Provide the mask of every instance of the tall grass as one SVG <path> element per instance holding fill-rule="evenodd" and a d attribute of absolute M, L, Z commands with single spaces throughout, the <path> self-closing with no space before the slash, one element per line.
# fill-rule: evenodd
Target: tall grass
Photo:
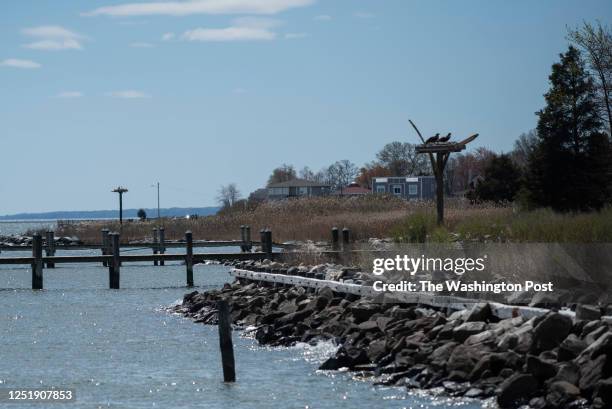
<path fill-rule="evenodd" d="M 266 202 L 250 209 L 232 209 L 213 216 L 202 217 L 195 219 L 163 219 L 167 240 L 183 239 L 185 231 L 192 230 L 195 239 L 226 240 L 239 239 L 239 226 L 251 225 L 253 239 L 257 241 L 259 229 L 266 227 L 272 229 L 274 241 L 329 241 L 332 227 L 349 227 L 355 240 L 366 240 L 372 237 L 382 238 L 391 237 L 400 242 L 443 242 L 457 240 L 503 242 L 612 242 L 612 207 L 599 212 L 577 214 L 561 214 L 545 209 L 527 212 L 519 212 L 510 207 L 487 204 L 471 205 L 464 200 L 452 199 L 446 201 L 444 226 L 436 226 L 435 203 L 422 201 L 407 201 L 389 196 L 369 195 L 361 197 L 333 197 L 294 199 Z M 88 243 L 100 242 L 100 229 L 106 227 L 112 230 L 121 231 L 123 241 L 150 239 L 157 220 L 142 222 L 138 221 L 125 223 L 120 230 L 118 223 L 104 221 L 80 223 L 62 226 L 57 234 L 75 236 Z"/>

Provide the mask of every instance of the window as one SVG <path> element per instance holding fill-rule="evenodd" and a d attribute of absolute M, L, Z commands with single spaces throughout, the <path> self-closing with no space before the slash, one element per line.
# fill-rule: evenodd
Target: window
<path fill-rule="evenodd" d="M 418 189 L 416 184 L 410 184 L 409 183 L 408 188 L 409 195 L 417 195 Z"/>
<path fill-rule="evenodd" d="M 402 194 L 402 192 L 401 185 L 393 185 L 392 187 L 392 191 L 394 195 L 399 196 L 403 195 Z"/>
<path fill-rule="evenodd" d="M 306 196 L 308 193 L 308 188 L 306 187 L 299 187 L 299 193 L 297 193 L 301 196 Z"/>
<path fill-rule="evenodd" d="M 385 193 L 385 186 L 383 185 L 377 185 L 376 188 L 376 192 L 379 193 Z"/>

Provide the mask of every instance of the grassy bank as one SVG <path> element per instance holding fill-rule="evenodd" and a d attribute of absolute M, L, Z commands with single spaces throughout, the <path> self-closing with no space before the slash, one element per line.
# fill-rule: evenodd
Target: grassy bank
<path fill-rule="evenodd" d="M 267 202 L 250 209 L 233 209 L 214 216 L 201 217 L 197 219 L 165 219 L 166 239 L 182 239 L 186 230 L 192 230 L 195 239 L 215 239 L 222 240 L 239 239 L 239 225 L 250 225 L 253 230 L 253 238 L 257 240 L 258 230 L 266 226 L 273 230 L 274 241 L 304 240 L 327 241 L 330 237 L 330 231 L 333 226 L 350 228 L 355 239 L 366 239 L 370 237 L 390 237 L 392 230 L 410 215 L 435 209 L 432 202 L 410 202 L 392 197 L 371 196 L 344 198 L 333 197 Z M 77 236 L 86 242 L 99 242 L 101 229 L 106 226 L 112 230 L 119 230 L 118 222 L 101 221 L 63 225 L 57 234 Z M 449 221 L 471 215 L 475 216 L 482 212 L 493 213 L 508 213 L 511 209 L 482 206 L 474 207 L 461 200 L 449 200 L 447 210 Z M 127 240 L 150 238 L 157 222 L 153 220 L 143 222 L 137 221 L 124 223 L 122 230 L 122 237 Z"/>
<path fill-rule="evenodd" d="M 164 219 L 167 240 L 182 239 L 186 230 L 192 230 L 195 239 L 213 239 L 222 240 L 239 239 L 239 225 L 250 225 L 253 230 L 253 238 L 257 240 L 259 228 L 268 227 L 273 230 L 274 241 L 304 240 L 327 241 L 330 237 L 330 230 L 333 226 L 350 228 L 355 239 L 360 239 L 391 237 L 400 242 L 443 242 L 457 240 L 533 242 L 612 242 L 612 207 L 599 212 L 575 214 L 562 214 L 544 209 L 522 213 L 507 206 L 496 206 L 488 204 L 472 205 L 462 200 L 447 200 L 444 227 L 437 226 L 435 220 L 435 205 L 431 202 L 409 202 L 392 197 L 373 196 L 346 198 L 330 197 L 268 202 L 251 209 L 232 209 L 213 216 L 201 217 L 197 219 Z M 100 241 L 100 229 L 104 227 L 119 231 L 119 225 L 115 222 L 102 221 L 64 225 L 58 230 L 59 235 L 76 235 L 86 242 L 94 243 Z M 121 230 L 123 240 L 150 239 L 156 220 L 127 222 Z"/>

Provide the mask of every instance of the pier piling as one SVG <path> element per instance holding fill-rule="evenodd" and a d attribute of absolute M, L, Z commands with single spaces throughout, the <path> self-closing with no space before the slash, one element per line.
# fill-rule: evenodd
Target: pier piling
<path fill-rule="evenodd" d="M 187 287 L 193 287 L 194 283 L 193 274 L 193 236 L 191 231 L 187 231 L 185 234 L 186 248 L 186 281 Z"/>
<path fill-rule="evenodd" d="M 247 252 L 251 252 L 252 248 L 251 234 L 251 230 L 249 225 L 245 225 L 246 244 L 247 245 L 246 250 Z"/>
<path fill-rule="evenodd" d="M 350 230 L 346 227 L 344 227 L 342 231 L 342 247 L 343 251 L 348 251 L 350 248 Z"/>
<path fill-rule="evenodd" d="M 121 263 L 120 258 L 120 237 L 119 233 L 113 233 L 109 235 L 110 239 L 111 247 L 112 260 L 109 265 L 109 287 L 112 289 L 120 289 L 120 267 Z"/>
<path fill-rule="evenodd" d="M 231 318 L 228 304 L 226 300 L 220 300 L 217 302 L 218 316 L 218 321 L 219 337 L 221 353 L 223 372 L 224 382 L 235 382 L 235 362 L 234 358 L 232 337 Z"/>
<path fill-rule="evenodd" d="M 32 238 L 32 255 L 34 259 L 32 263 L 32 289 L 43 289 L 43 272 L 42 249 L 42 237 L 39 233 L 35 233 Z"/>
<path fill-rule="evenodd" d="M 246 226 L 242 225 L 240 227 L 240 237 L 241 243 L 240 247 L 242 252 L 246 252 L 246 245 L 247 247 L 246 240 L 246 232 L 245 227 Z"/>
<path fill-rule="evenodd" d="M 52 231 L 47 231 L 46 234 L 46 255 L 47 257 L 51 257 L 55 256 L 55 247 L 54 232 Z M 47 263 L 47 268 L 55 268 L 55 263 L 50 261 L 48 262 Z"/>
<path fill-rule="evenodd" d="M 159 231 L 159 254 L 165 254 L 165 249 L 166 251 L 165 244 L 165 228 L 160 226 Z M 165 265 L 165 261 L 163 259 L 159 261 L 159 266 L 163 266 Z"/>
<path fill-rule="evenodd" d="M 265 233 L 266 249 L 265 248 L 266 257 L 271 260 L 272 258 L 272 232 L 270 229 L 266 229 Z"/>
<path fill-rule="evenodd" d="M 337 227 L 333 227 L 331 230 L 332 238 L 332 251 L 337 251 L 339 248 L 339 232 Z"/>
<path fill-rule="evenodd" d="M 109 229 L 105 229 L 107 228 L 101 230 L 101 237 L 102 239 L 101 244 L 102 242 L 101 251 L 102 255 L 109 255 L 110 253 Z M 103 263 L 103 267 L 108 267 L 108 264 L 105 260 Z"/>
<path fill-rule="evenodd" d="M 153 231 L 153 255 L 158 254 L 159 241 L 158 240 L 158 228 L 154 228 Z M 154 260 L 153 263 L 154 266 L 158 266 L 158 260 Z"/>

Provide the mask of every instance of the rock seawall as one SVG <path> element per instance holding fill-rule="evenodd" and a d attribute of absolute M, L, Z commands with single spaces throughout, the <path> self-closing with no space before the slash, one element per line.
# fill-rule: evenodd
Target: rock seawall
<path fill-rule="evenodd" d="M 449 312 L 425 306 L 373 302 L 374 300 L 338 294 L 326 287 L 313 292 L 302 287 L 274 287 L 268 284 L 236 282 L 221 289 L 186 294 L 182 303 L 172 309 L 200 323 L 217 324 L 216 300 L 223 299 L 229 301 L 233 323 L 239 326 L 256 326 L 255 338 L 260 344 L 289 346 L 299 342 L 311 343 L 332 339 L 340 346 L 336 354 L 321 365 L 320 369 L 333 370 L 344 368 L 372 375 L 375 382 L 383 384 L 428 389 L 458 397 L 483 398 L 495 396 L 500 408 L 517 408 L 523 405 L 533 408 L 612 408 L 612 328 L 605 319 L 581 320 L 553 311 L 546 315 L 528 320 L 518 317 L 500 320 L 495 317 L 486 303 L 476 304 L 469 310 Z"/>

